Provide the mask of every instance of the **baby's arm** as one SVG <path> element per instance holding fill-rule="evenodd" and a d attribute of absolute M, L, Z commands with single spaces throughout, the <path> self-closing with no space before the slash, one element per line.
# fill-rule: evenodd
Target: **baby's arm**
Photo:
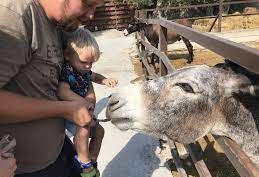
<path fill-rule="evenodd" d="M 115 87 L 117 85 L 118 81 L 118 80 L 111 78 L 107 78 L 104 76 L 100 74 L 92 72 L 91 79 L 92 81 L 99 84 L 108 86 L 109 87 Z"/>

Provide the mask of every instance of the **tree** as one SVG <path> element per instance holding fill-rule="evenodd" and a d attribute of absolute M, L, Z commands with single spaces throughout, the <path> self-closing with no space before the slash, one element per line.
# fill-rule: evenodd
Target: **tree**
<path fill-rule="evenodd" d="M 116 0 L 117 2 L 122 3 L 126 3 L 134 5 L 137 9 L 153 9 L 157 7 L 180 6 L 184 6 L 202 4 L 207 4 L 219 2 L 219 0 L 170 0 Z M 168 10 L 160 11 L 160 16 L 170 19 L 183 18 L 199 16 L 213 15 L 217 15 L 218 9 L 217 5 L 216 7 L 204 7 L 192 9 L 171 10 L 167 11 Z M 223 0 L 226 1 L 232 1 L 230 0 Z"/>
<path fill-rule="evenodd" d="M 126 3 L 135 5 L 138 8 L 143 8 L 152 6 L 157 5 L 160 7 L 171 6 L 175 6 L 190 5 L 199 4 L 210 3 L 214 3 L 219 1 L 217 0 L 191 0 L 193 1 L 187 0 L 116 0 L 117 2 L 122 3 Z"/>

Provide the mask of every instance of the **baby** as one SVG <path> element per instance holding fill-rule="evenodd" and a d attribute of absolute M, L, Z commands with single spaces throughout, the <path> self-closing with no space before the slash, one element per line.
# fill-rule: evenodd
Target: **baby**
<path fill-rule="evenodd" d="M 89 110 L 90 115 L 92 115 L 93 119 L 91 126 L 85 127 L 80 127 L 76 126 L 71 122 L 66 122 L 66 129 L 74 135 L 74 142 L 77 153 L 75 157 L 75 163 L 78 168 L 79 166 L 80 172 L 82 177 L 96 177 L 101 176 L 97 168 L 97 158 L 99 154 L 104 133 L 103 127 L 98 123 L 94 117 L 93 112 L 95 106 L 96 100 L 95 93 L 93 87 L 92 82 L 99 84 L 105 85 L 109 87 L 113 87 L 117 85 L 117 80 L 109 78 L 107 78 L 100 74 L 91 71 L 92 64 L 98 60 L 100 56 L 100 52 L 99 47 L 95 39 L 89 31 L 82 28 L 80 28 L 68 35 L 67 45 L 64 51 L 65 62 L 62 69 L 60 78 L 59 83 L 58 96 L 63 100 L 70 101 L 80 99 L 85 99 L 87 102 L 87 106 Z M 88 141 L 89 137 L 91 139 L 90 144 Z"/>

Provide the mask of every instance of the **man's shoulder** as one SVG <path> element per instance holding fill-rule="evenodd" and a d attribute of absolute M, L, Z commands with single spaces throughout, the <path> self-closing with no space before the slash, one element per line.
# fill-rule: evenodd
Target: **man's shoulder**
<path fill-rule="evenodd" d="M 29 9 L 30 5 L 31 5 L 33 0 L 1 0 L 0 3 L 0 9 L 5 9 L 5 11 L 9 11 L 10 13 L 14 13 L 20 16 L 23 16 Z"/>

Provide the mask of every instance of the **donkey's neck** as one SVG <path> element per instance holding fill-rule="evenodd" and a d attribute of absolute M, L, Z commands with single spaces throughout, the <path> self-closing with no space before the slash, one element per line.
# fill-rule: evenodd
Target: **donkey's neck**
<path fill-rule="evenodd" d="M 236 102 L 236 99 L 228 99 L 225 105 L 221 109 L 222 118 L 213 128 L 211 133 L 215 134 L 228 137 L 232 139 L 239 144 L 242 149 L 258 167 L 259 165 L 259 147 L 258 120 L 258 116 L 257 111 L 254 111 L 254 105 L 250 106 L 240 100 Z"/>

